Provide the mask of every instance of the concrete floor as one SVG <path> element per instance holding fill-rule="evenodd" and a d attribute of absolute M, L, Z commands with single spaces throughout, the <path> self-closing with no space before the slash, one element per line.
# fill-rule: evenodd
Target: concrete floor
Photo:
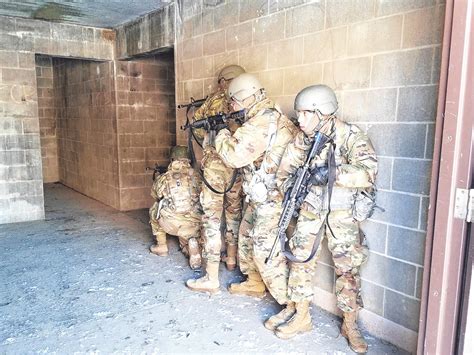
<path fill-rule="evenodd" d="M 184 285 L 185 279 L 200 276 L 188 268 L 186 260 L 178 250 L 175 238 L 169 238 L 170 257 L 157 257 L 147 251 L 152 241 L 146 210 L 121 213 L 58 184 L 47 184 L 45 188 L 46 221 L 0 225 L 0 277 L 2 284 L 0 291 L 0 354 L 97 352 L 158 353 L 271 353 L 352 354 L 344 338 L 339 336 L 339 319 L 313 306 L 312 312 L 315 328 L 311 334 L 302 335 L 288 341 L 280 340 L 262 326 L 262 322 L 280 309 L 270 296 L 260 300 L 247 297 L 232 296 L 224 289 L 230 282 L 242 278 L 239 272 L 229 272 L 221 265 L 221 292 L 213 296 L 189 291 Z M 369 354 L 401 354 L 405 353 L 392 345 L 365 334 L 369 343 Z"/>

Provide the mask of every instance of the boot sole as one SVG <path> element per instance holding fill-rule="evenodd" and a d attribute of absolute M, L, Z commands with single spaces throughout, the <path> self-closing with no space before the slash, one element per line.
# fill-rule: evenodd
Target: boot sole
<path fill-rule="evenodd" d="M 158 256 L 168 256 L 169 254 L 168 252 L 164 253 L 160 253 L 154 252 L 150 250 L 150 254 L 151 253 Z"/>
<path fill-rule="evenodd" d="M 283 333 L 278 331 L 278 328 L 275 332 L 275 334 L 278 338 L 283 339 L 289 339 L 295 337 L 296 335 L 312 331 L 313 327 L 312 325 L 309 325 L 302 329 L 300 329 L 296 332 L 292 333 Z"/>
<path fill-rule="evenodd" d="M 341 335 L 345 338 L 347 339 L 348 345 L 352 351 L 358 354 L 366 354 L 368 352 L 368 348 L 364 350 L 360 350 L 353 348 L 353 347 L 350 342 L 347 334 L 345 330 L 341 329 Z"/>
<path fill-rule="evenodd" d="M 264 290 L 263 294 L 262 292 L 255 292 L 249 291 L 243 292 L 233 291 L 232 292 L 230 288 L 228 288 L 229 293 L 234 295 L 238 295 L 247 296 L 258 298 L 262 298 L 265 296 L 266 292 Z"/>
<path fill-rule="evenodd" d="M 190 286 L 186 284 L 186 287 L 191 290 L 194 291 L 206 293 L 215 294 L 219 292 L 221 290 L 218 288 L 197 288 Z"/>

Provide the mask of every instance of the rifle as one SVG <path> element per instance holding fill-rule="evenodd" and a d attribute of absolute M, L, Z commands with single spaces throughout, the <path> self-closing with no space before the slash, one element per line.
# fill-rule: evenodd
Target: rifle
<path fill-rule="evenodd" d="M 195 100 L 192 96 L 190 99 L 190 103 L 186 104 L 180 104 L 176 107 L 179 109 L 184 108 L 190 109 L 191 108 L 195 108 L 199 107 L 206 101 L 207 97 L 206 98 Z"/>
<path fill-rule="evenodd" d="M 157 174 L 157 172 L 159 176 L 167 171 L 167 167 L 163 166 L 159 166 L 156 162 L 154 167 L 146 167 L 146 171 L 153 170 L 153 181 L 155 181 L 155 179 Z"/>
<path fill-rule="evenodd" d="M 283 205 L 283 210 L 278 223 L 278 232 L 269 255 L 265 260 L 266 265 L 274 256 L 279 240 L 281 245 L 281 250 L 288 258 L 288 256 L 285 250 L 285 244 L 287 239 L 286 235 L 286 231 L 290 223 L 292 217 L 297 217 L 298 211 L 307 195 L 311 187 L 311 180 L 310 165 L 313 158 L 320 154 L 327 142 L 331 140 L 330 137 L 318 131 L 315 136 L 313 143 L 304 163 L 303 166 L 299 167 L 295 175 L 295 183 L 288 190 L 285 194 Z"/>
<path fill-rule="evenodd" d="M 245 117 L 245 110 L 241 110 L 229 114 L 221 113 L 215 114 L 217 115 L 207 117 L 193 122 L 187 122 L 184 126 L 180 126 L 182 130 L 191 129 L 203 129 L 207 131 L 217 131 L 222 126 L 227 126 L 229 121 L 233 120 L 240 124 L 242 124 Z"/>

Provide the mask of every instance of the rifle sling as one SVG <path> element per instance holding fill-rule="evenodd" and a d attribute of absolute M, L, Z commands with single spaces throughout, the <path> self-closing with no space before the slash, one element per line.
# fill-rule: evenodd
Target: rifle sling
<path fill-rule="evenodd" d="M 328 211 L 326 217 L 325 216 L 326 223 L 322 223 L 315 237 L 310 255 L 306 260 L 300 260 L 293 254 L 289 248 L 289 243 L 285 241 L 285 234 L 281 234 L 280 237 L 281 250 L 285 257 L 292 262 L 299 263 L 306 263 L 313 259 L 317 251 L 320 244 L 322 233 L 323 233 L 325 224 L 327 224 L 332 234 L 334 235 L 329 225 L 328 217 L 330 212 L 330 205 L 332 194 L 333 186 L 335 182 L 336 178 L 336 173 L 335 148 L 335 144 L 332 142 L 329 147 L 328 158 Z"/>

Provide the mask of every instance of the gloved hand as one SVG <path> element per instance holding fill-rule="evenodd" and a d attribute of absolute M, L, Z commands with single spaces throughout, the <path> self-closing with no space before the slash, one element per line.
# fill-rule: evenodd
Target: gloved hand
<path fill-rule="evenodd" d="M 227 128 L 227 124 L 225 123 L 218 123 L 220 124 L 216 124 L 213 128 L 216 132 L 218 132 L 223 129 Z"/>
<path fill-rule="evenodd" d="M 311 170 L 311 184 L 315 186 L 322 186 L 327 184 L 328 182 L 328 168 L 327 166 L 324 166 L 320 167 L 316 167 Z"/>

